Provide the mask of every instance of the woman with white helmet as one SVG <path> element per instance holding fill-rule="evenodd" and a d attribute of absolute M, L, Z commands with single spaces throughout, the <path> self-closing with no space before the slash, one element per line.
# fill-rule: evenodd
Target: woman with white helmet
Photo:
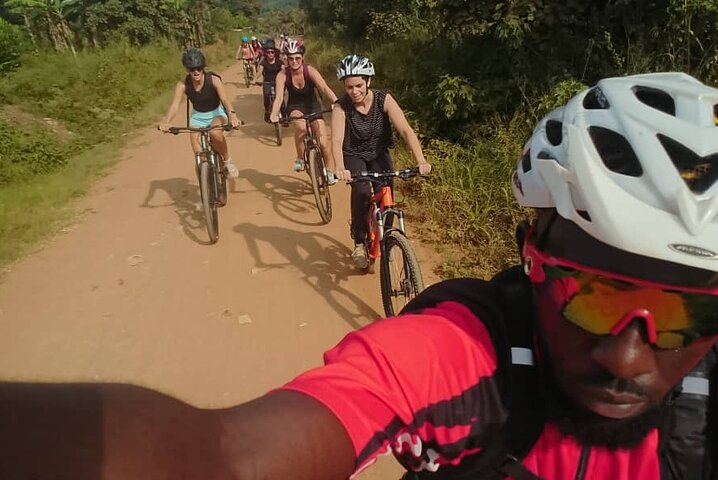
<path fill-rule="evenodd" d="M 394 98 L 385 91 L 370 88 L 375 72 L 374 66 L 368 57 L 357 55 L 347 55 L 337 66 L 337 76 L 343 83 L 346 93 L 338 102 L 332 116 L 332 150 L 336 167 L 337 179 L 349 181 L 353 172 L 370 171 L 388 171 L 393 169 L 393 163 L 388 149 L 394 146 L 392 125 L 408 145 L 417 163 L 422 174 L 430 173 L 431 165 L 425 160 L 419 140 L 406 119 L 402 110 Z M 368 254 L 365 247 L 365 241 L 368 227 L 366 219 L 368 214 L 371 191 L 368 182 L 351 183 L 351 235 L 355 244 L 352 257 L 358 268 L 366 268 L 368 264 Z"/>
<path fill-rule="evenodd" d="M 270 117 L 270 122 L 278 122 L 281 108 L 284 101 L 286 88 L 287 95 L 286 110 L 290 117 L 305 115 L 322 111 L 322 107 L 317 97 L 318 91 L 325 100 L 333 104 L 337 101 L 337 96 L 329 87 L 319 72 L 314 68 L 304 63 L 305 46 L 301 40 L 289 39 L 284 51 L 287 55 L 288 66 L 276 75 L 276 96 Z M 306 126 L 303 120 L 293 120 L 296 157 L 293 168 L 297 173 L 304 168 L 304 147 L 303 140 L 306 134 Z M 328 143 L 325 123 L 321 117 L 312 122 L 312 127 L 318 136 L 323 156 L 328 160 L 332 158 Z"/>

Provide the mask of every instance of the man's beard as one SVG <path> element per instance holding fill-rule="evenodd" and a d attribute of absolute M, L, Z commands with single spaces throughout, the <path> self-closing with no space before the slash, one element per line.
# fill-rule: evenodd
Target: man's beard
<path fill-rule="evenodd" d="M 556 380 L 554 373 L 549 368 L 544 371 L 543 390 L 547 420 L 557 426 L 562 433 L 576 438 L 581 444 L 593 446 L 602 446 L 610 449 L 631 448 L 641 443 L 651 430 L 663 424 L 669 411 L 668 396 L 659 404 L 636 416 L 623 419 L 617 419 L 601 416 L 582 406 L 577 404 L 564 393 Z M 601 378 L 592 380 L 594 385 L 609 386 L 617 390 L 632 390 L 630 381 L 616 379 L 607 374 Z"/>

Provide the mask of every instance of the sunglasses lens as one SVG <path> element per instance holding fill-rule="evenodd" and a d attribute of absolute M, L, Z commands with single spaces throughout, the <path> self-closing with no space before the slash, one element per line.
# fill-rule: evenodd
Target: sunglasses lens
<path fill-rule="evenodd" d="M 567 295 L 567 300 L 562 313 L 566 319 L 589 332 L 598 335 L 610 334 L 613 328 L 627 316 L 638 310 L 650 313 L 650 320 L 656 333 L 655 345 L 659 348 L 668 349 L 680 348 L 698 338 L 715 335 L 718 331 L 718 320 L 715 315 L 718 310 L 718 297 L 705 294 L 692 294 L 638 286 L 625 282 L 577 270 L 559 268 L 543 265 L 544 270 L 548 279 L 559 281 Z"/>

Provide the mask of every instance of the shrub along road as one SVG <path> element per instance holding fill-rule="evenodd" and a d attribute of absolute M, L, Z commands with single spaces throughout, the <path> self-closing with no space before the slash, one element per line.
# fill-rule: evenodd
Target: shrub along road
<path fill-rule="evenodd" d="M 188 137 L 164 135 L 150 127 L 140 132 L 123 152 L 122 159 L 78 206 L 85 214 L 35 254 L 12 266 L 0 287 L 0 379 L 8 381 L 53 382 L 79 381 L 131 383 L 151 387 L 197 406 L 216 407 L 232 405 L 257 396 L 321 362 L 321 353 L 346 333 L 379 317 L 382 311 L 378 275 L 363 275 L 354 270 L 349 259 L 351 243 L 348 234 L 348 186 L 338 185 L 332 189 L 335 211 L 332 223 L 321 226 L 306 173 L 296 174 L 291 170 L 294 151 L 291 132 L 286 131 L 282 148 L 272 144 L 273 129 L 262 122 L 261 87 L 240 87 L 241 71 L 238 64 L 222 74 L 235 107 L 246 125 L 227 137 L 241 177 L 230 182 L 229 204 L 220 210 L 220 241 L 208 246 Z M 396 478 L 397 468 L 385 462 L 378 468 L 370 469 L 362 478 Z M 427 284 L 433 280 L 428 264 L 423 263 Z M 419 257 L 425 260 L 427 249 L 419 249 Z M 179 114 L 174 124 L 184 124 Z"/>

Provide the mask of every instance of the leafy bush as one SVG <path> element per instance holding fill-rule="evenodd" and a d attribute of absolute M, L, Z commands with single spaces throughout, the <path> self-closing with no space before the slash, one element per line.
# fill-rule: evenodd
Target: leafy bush
<path fill-rule="evenodd" d="M 20 64 L 21 55 L 28 49 L 29 45 L 25 36 L 20 27 L 9 23 L 0 18 L 0 72 L 4 73 L 17 68 Z"/>
<path fill-rule="evenodd" d="M 66 162 L 67 147 L 60 142 L 46 130 L 36 126 L 12 126 L 4 121 L 0 121 L 0 186 L 21 181 L 35 175 L 51 172 Z"/>

